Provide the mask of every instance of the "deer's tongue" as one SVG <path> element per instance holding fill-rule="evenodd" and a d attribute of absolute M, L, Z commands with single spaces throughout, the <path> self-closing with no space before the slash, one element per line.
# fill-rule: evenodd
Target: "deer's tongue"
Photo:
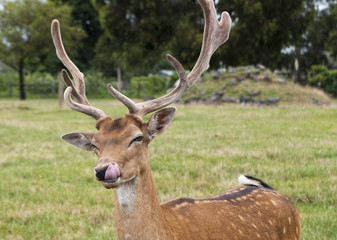
<path fill-rule="evenodd" d="M 110 165 L 109 166 L 107 170 L 106 170 L 104 179 L 107 180 L 115 180 L 120 176 L 120 172 L 118 167 L 116 165 L 112 164 Z"/>

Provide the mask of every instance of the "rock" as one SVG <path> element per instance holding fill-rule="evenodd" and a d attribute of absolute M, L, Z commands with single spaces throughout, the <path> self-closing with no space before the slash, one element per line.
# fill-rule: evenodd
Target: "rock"
<path fill-rule="evenodd" d="M 192 97 L 184 101 L 185 104 L 196 103 L 200 101 L 202 99 L 199 97 Z"/>
<path fill-rule="evenodd" d="M 254 102 L 254 99 L 245 95 L 241 95 L 240 99 L 240 103 L 243 103 Z"/>
<path fill-rule="evenodd" d="M 217 72 L 213 74 L 213 79 L 217 80 L 218 78 L 219 80 L 220 76 L 218 72 Z"/>
<path fill-rule="evenodd" d="M 229 84 L 231 86 L 237 85 L 237 81 L 234 79 L 233 78 Z"/>
<path fill-rule="evenodd" d="M 249 78 L 255 82 L 258 82 L 259 81 L 258 77 L 257 77 L 250 71 L 246 74 L 246 78 Z"/>
<path fill-rule="evenodd" d="M 261 92 L 257 90 L 252 90 L 254 91 L 249 91 L 249 95 L 252 97 L 260 95 Z"/>
<path fill-rule="evenodd" d="M 261 70 L 265 70 L 267 68 L 265 66 L 261 64 L 257 64 L 257 66 L 256 67 Z"/>
<path fill-rule="evenodd" d="M 250 72 L 249 70 L 246 75 L 246 78 L 250 78 L 252 74 L 251 70 Z"/>
<path fill-rule="evenodd" d="M 268 98 L 267 101 L 269 104 L 275 104 L 279 102 L 280 100 L 280 98 L 278 97 L 274 98 Z"/>
<path fill-rule="evenodd" d="M 245 76 L 238 76 L 237 79 L 238 80 L 241 82 L 245 80 Z"/>
<path fill-rule="evenodd" d="M 258 82 L 259 81 L 258 77 L 257 77 L 254 75 L 252 75 L 251 78 L 254 82 Z"/>
<path fill-rule="evenodd" d="M 256 99 L 256 103 L 261 104 L 266 104 L 266 100 L 262 99 L 258 99 L 257 101 Z"/>
<path fill-rule="evenodd" d="M 239 103 L 239 99 L 232 97 L 227 96 L 223 96 L 221 99 L 222 102 L 229 103 Z"/>
<path fill-rule="evenodd" d="M 221 102 L 221 98 L 223 95 L 223 93 L 218 92 L 214 92 L 216 93 L 213 93 L 206 99 L 204 101 L 206 104 L 219 103 Z"/>

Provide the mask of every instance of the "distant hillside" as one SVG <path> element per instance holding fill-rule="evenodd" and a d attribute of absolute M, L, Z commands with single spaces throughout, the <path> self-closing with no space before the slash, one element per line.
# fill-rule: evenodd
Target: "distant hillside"
<path fill-rule="evenodd" d="M 289 104 L 304 105 L 327 105 L 336 101 L 321 90 L 307 86 L 303 86 L 296 84 L 291 80 L 284 79 L 276 75 L 267 69 L 251 67 L 242 67 L 233 69 L 229 73 L 225 72 L 212 72 L 203 77 L 183 98 L 182 101 L 187 104 L 190 103 L 217 104 L 227 103 L 240 104 L 269 105 L 280 104 L 291 105 Z"/>

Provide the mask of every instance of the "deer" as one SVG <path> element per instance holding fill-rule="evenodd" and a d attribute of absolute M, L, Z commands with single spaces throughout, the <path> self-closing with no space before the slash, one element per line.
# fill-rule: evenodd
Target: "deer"
<path fill-rule="evenodd" d="M 117 238 L 122 239 L 171 240 L 208 239 L 215 240 L 219 239 L 241 240 L 245 239 L 258 240 L 265 239 L 272 240 L 300 240 L 300 217 L 295 205 L 284 195 L 278 192 L 259 179 L 245 175 L 239 176 L 239 181 L 243 186 L 226 190 L 222 193 L 208 198 L 179 198 L 163 203 L 159 203 L 150 167 L 148 145 L 155 137 L 165 132 L 175 116 L 176 108 L 170 105 L 180 99 L 192 86 L 208 68 L 211 57 L 218 47 L 227 41 L 231 26 L 231 18 L 227 12 L 223 12 L 219 21 L 215 8 L 213 0 L 198 0 L 204 12 L 204 34 L 200 54 L 195 65 L 188 75 L 180 62 L 170 55 L 166 56 L 178 74 L 179 84 L 170 92 L 159 98 L 137 103 L 115 89 L 111 84 L 106 85 L 110 94 L 126 106 L 128 110 L 124 117 L 113 119 L 103 111 L 91 105 L 86 97 L 84 75 L 70 59 L 66 52 L 62 41 L 59 20 L 53 20 L 51 26 L 51 33 L 57 56 L 72 75 L 72 80 L 65 69 L 61 70 L 61 75 L 67 87 L 64 93 L 65 102 L 70 109 L 83 113 L 95 119 L 97 132 L 78 132 L 66 134 L 61 136 L 63 140 L 79 148 L 96 153 L 98 160 L 94 169 L 94 176 L 106 189 L 113 189 L 114 201 L 114 214 Z M 151 112 L 152 114 L 147 122 L 143 122 L 143 117 Z"/>

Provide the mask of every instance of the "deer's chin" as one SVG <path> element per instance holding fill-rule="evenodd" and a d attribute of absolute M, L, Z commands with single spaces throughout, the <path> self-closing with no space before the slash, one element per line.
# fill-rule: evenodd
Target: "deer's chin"
<path fill-rule="evenodd" d="M 108 189 L 115 188 L 116 188 L 121 185 L 120 184 L 129 182 L 135 179 L 136 179 L 137 176 L 132 176 L 134 177 L 131 177 L 127 179 L 123 179 L 120 177 L 119 177 L 115 180 L 107 180 L 101 181 L 102 185 L 106 188 Z"/>
<path fill-rule="evenodd" d="M 101 181 L 102 185 L 106 188 L 109 189 L 113 188 L 117 188 L 120 185 L 121 181 L 120 177 L 116 178 L 118 179 L 112 180 L 107 180 Z"/>

